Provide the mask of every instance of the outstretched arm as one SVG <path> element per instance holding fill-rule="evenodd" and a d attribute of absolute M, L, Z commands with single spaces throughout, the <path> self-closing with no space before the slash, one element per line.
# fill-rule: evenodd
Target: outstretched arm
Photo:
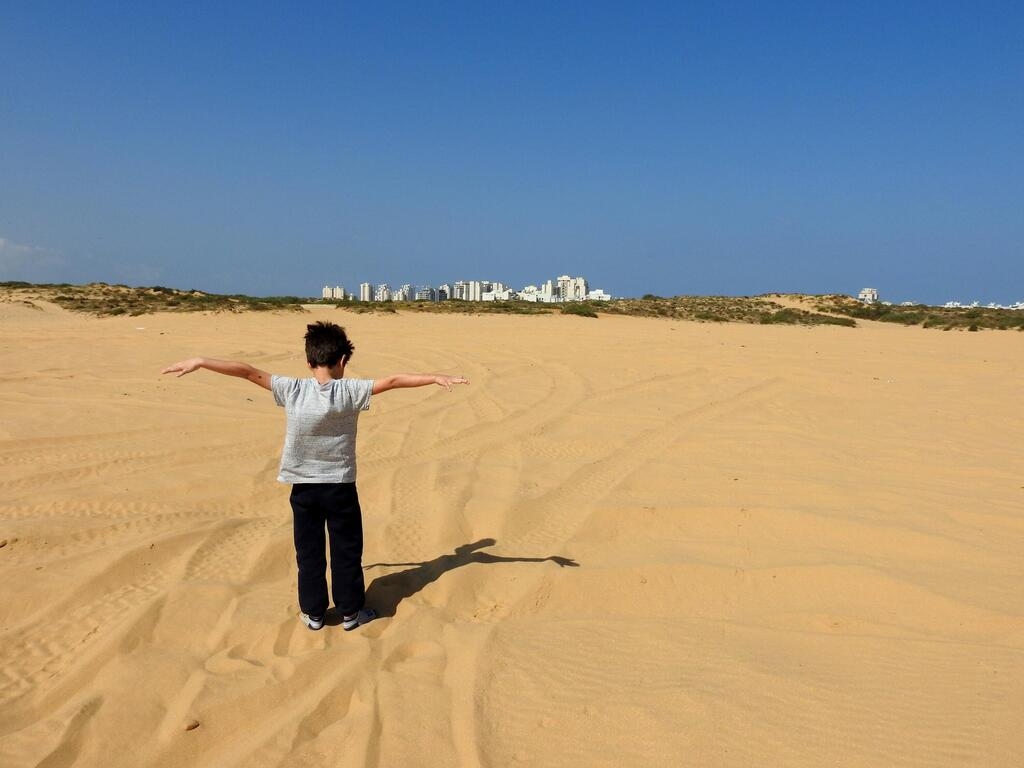
<path fill-rule="evenodd" d="M 434 384 L 442 386 L 451 391 L 453 384 L 469 384 L 469 380 L 461 376 L 449 376 L 438 374 L 395 374 L 390 376 L 374 380 L 372 391 L 374 395 L 393 389 L 419 387 Z"/>
<path fill-rule="evenodd" d="M 181 361 L 164 368 L 162 374 L 175 373 L 180 377 L 199 369 L 204 368 L 222 374 L 246 379 L 268 390 L 271 390 L 271 374 L 255 368 L 247 363 L 221 360 L 209 358 L 197 357 Z"/>

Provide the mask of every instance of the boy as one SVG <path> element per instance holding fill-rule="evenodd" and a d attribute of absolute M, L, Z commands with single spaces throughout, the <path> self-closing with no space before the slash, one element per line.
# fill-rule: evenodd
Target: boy
<path fill-rule="evenodd" d="M 180 377 L 201 368 L 248 380 L 272 392 L 276 403 L 286 409 L 286 433 L 278 481 L 292 484 L 290 499 L 293 512 L 293 530 L 298 570 L 298 592 L 301 620 L 311 631 L 322 628 L 328 605 L 325 546 L 325 525 L 329 536 L 333 599 L 345 630 L 353 630 L 377 617 L 372 608 L 365 607 L 365 591 L 361 561 L 363 543 L 361 513 L 356 488 L 356 431 L 358 414 L 370 407 L 371 396 L 390 390 L 436 384 L 451 390 L 452 384 L 469 384 L 466 378 L 432 374 L 398 374 L 375 380 L 344 379 L 344 371 L 355 349 L 342 327 L 321 320 L 306 327 L 305 344 L 307 363 L 313 378 L 298 379 L 270 374 L 245 363 L 198 357 L 176 363 L 162 370 Z"/>

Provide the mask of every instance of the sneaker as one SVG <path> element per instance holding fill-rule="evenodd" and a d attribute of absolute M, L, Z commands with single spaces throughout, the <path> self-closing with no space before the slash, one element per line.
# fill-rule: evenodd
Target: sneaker
<path fill-rule="evenodd" d="M 356 613 L 351 615 L 343 615 L 342 626 L 345 631 L 350 631 L 371 621 L 377 617 L 376 612 L 370 608 L 363 608 Z"/>
<path fill-rule="evenodd" d="M 305 613 L 300 613 L 300 620 L 311 630 L 318 630 L 322 628 L 324 624 L 324 616 L 312 616 Z"/>

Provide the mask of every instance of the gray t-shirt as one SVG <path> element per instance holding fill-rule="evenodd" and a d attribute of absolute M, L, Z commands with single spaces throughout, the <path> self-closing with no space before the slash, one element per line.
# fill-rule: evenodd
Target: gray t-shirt
<path fill-rule="evenodd" d="M 274 375 L 270 382 L 276 404 L 285 408 L 287 424 L 278 480 L 284 483 L 347 483 L 356 481 L 356 457 L 355 453 L 357 420 L 360 411 L 369 409 L 374 380 L 336 379 L 321 385 L 315 378 L 298 379 Z"/>

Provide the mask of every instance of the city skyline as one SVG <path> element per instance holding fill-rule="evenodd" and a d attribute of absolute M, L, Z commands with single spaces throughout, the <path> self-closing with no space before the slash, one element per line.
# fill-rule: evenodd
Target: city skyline
<path fill-rule="evenodd" d="M 457 280 L 438 284 L 426 283 L 417 284 L 405 283 L 400 284 L 361 282 L 357 293 L 346 289 L 343 284 L 325 284 L 321 290 L 322 299 L 370 301 L 410 301 L 417 300 L 438 301 L 453 300 L 476 301 L 506 301 L 515 300 L 542 303 L 589 300 L 598 301 L 608 301 L 613 297 L 601 288 L 591 289 L 585 277 L 562 275 L 556 278 L 544 281 L 538 285 L 528 284 L 517 290 L 502 282 L 489 280 Z"/>
<path fill-rule="evenodd" d="M 535 293 L 539 287 L 531 284 L 517 291 L 498 281 L 451 281 L 439 284 L 436 288 L 433 283 L 415 284 L 410 283 L 360 282 L 358 295 L 345 289 L 344 284 L 337 283 L 333 286 L 326 284 L 321 289 L 321 298 L 325 300 L 388 301 L 439 301 L 453 299 L 490 301 L 495 300 L 515 300 L 538 301 L 537 297 L 523 297 L 522 293 Z M 847 294 L 865 303 L 898 304 L 905 306 L 921 305 L 949 308 L 976 308 L 1024 310 L 1024 299 L 1009 303 L 993 302 L 983 303 L 977 299 L 950 299 L 934 303 L 910 300 L 894 301 L 884 297 L 878 288 L 863 288 L 859 292 Z M 635 297 L 615 296 L 601 289 L 590 289 L 585 277 L 570 278 L 567 274 L 546 282 L 549 298 L 542 300 L 550 302 L 572 300 L 559 297 L 553 287 L 563 281 L 582 281 L 587 299 L 601 301 Z M 455 294 L 452 287 L 473 282 L 487 286 L 495 286 L 494 290 L 500 292 L 508 291 L 520 295 L 483 298 L 481 294 L 475 297 Z M 390 289 L 394 287 L 399 289 L 405 294 L 399 297 L 393 292 L 385 298 L 381 296 L 382 289 Z M 420 294 L 427 290 L 434 293 L 430 296 Z M 447 293 L 442 298 L 440 289 L 446 289 Z M 840 292 L 831 292 L 832 294 L 847 295 Z M 493 292 L 488 288 L 482 294 Z M 583 300 L 577 294 L 576 299 Z M 752 295 L 769 295 L 770 293 Z"/>

